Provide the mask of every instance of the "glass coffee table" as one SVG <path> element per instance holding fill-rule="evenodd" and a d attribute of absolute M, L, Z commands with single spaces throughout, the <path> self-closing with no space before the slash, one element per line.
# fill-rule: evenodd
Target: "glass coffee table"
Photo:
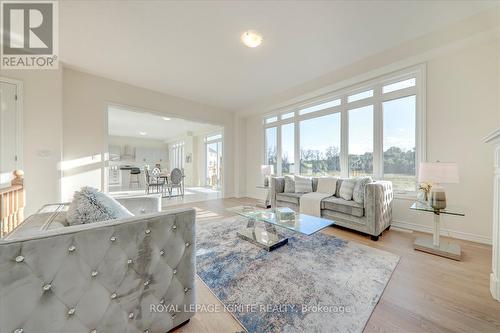
<path fill-rule="evenodd" d="M 282 207 L 266 210 L 250 206 L 236 206 L 226 210 L 243 217 L 247 220 L 247 226 L 237 233 L 239 237 L 248 241 L 269 251 L 273 250 L 288 243 L 288 238 L 279 232 L 276 227 L 287 229 L 296 232 L 307 235 L 313 234 L 335 223 L 334 221 L 304 214 L 296 213 L 291 209 L 286 207 Z"/>

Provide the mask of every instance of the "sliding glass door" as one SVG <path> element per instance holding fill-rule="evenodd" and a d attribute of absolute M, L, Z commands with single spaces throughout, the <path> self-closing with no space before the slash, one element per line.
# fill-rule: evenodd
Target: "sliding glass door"
<path fill-rule="evenodd" d="M 205 138 L 206 152 L 206 186 L 207 186 L 213 189 L 220 190 L 222 187 L 222 159 L 223 155 L 222 138 L 221 133 L 216 135 L 212 135 Z"/>

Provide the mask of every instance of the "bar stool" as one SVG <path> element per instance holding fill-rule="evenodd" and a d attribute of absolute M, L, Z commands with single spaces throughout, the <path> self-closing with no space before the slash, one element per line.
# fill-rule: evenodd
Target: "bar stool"
<path fill-rule="evenodd" d="M 130 175 L 129 188 L 132 188 L 132 184 L 136 184 L 138 189 L 140 188 L 140 183 L 139 176 L 141 172 L 139 168 L 132 168 L 130 171 Z"/>

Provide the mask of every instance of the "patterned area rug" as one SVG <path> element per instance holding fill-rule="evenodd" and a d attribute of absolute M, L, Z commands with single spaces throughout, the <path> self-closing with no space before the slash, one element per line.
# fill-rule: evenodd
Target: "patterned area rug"
<path fill-rule="evenodd" d="M 197 274 L 232 314 L 249 332 L 362 332 L 399 260 L 398 256 L 387 252 L 319 233 L 309 236 L 287 231 L 282 232 L 289 236 L 289 243 L 271 252 L 263 250 L 252 244 L 237 237 L 236 231 L 246 225 L 235 217 L 222 220 L 197 222 Z"/>

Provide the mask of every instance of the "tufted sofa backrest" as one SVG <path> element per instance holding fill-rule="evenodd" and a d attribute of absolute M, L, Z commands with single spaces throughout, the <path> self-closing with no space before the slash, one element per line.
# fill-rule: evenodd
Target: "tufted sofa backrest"
<path fill-rule="evenodd" d="M 185 209 L 138 216 L 123 220 L 103 222 L 48 230 L 29 237 L 0 241 L 0 332 L 31 333 L 50 333 L 153 332 L 165 332 L 189 319 L 194 313 L 182 311 L 194 305 L 195 249 L 195 210 Z M 160 303 L 166 306 L 159 308 Z"/>

